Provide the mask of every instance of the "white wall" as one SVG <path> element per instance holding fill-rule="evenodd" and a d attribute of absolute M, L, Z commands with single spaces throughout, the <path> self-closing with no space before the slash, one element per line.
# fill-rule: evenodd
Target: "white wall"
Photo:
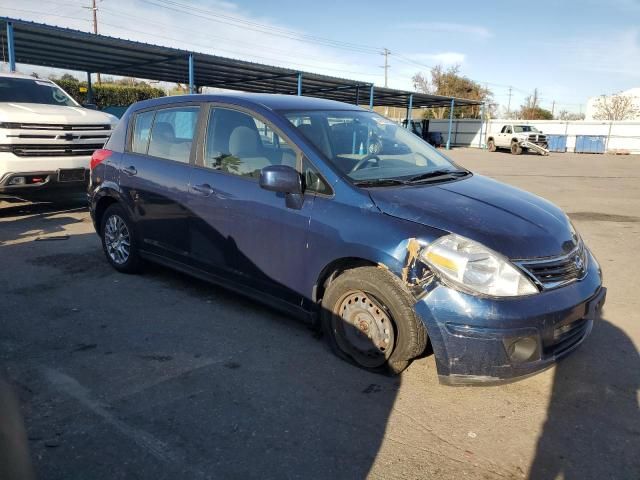
<path fill-rule="evenodd" d="M 516 121 L 515 123 L 532 125 L 547 134 L 567 135 L 567 151 L 572 152 L 574 149 L 577 135 L 601 135 L 609 138 L 605 144 L 607 151 L 626 150 L 632 153 L 640 153 L 640 121 L 620 121 L 614 122 L 592 121 L 564 121 L 552 120 L 546 121 L 541 120 L 537 121 Z M 483 126 L 483 133 L 481 138 L 480 131 L 481 125 L 480 120 L 467 119 L 453 120 L 451 145 L 478 147 L 486 145 L 486 138 L 493 133 L 498 133 L 505 123 L 514 123 L 508 120 L 493 119 Z M 446 142 L 448 133 L 448 120 L 430 120 L 429 131 L 442 133 L 444 142 Z"/>

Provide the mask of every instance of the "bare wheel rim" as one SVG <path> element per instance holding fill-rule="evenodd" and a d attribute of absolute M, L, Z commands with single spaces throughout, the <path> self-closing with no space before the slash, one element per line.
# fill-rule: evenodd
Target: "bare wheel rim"
<path fill-rule="evenodd" d="M 358 363 L 363 366 L 370 368 L 382 366 L 387 360 L 393 351 L 395 343 L 395 335 L 393 323 L 387 309 L 371 295 L 362 291 L 351 291 L 344 294 L 336 304 L 333 317 L 333 329 L 338 346 Z"/>
<path fill-rule="evenodd" d="M 107 253 L 112 261 L 119 265 L 126 263 L 129 258 L 131 241 L 130 237 L 130 233 L 124 220 L 119 215 L 113 214 L 107 220 L 105 224 L 104 236 Z"/>

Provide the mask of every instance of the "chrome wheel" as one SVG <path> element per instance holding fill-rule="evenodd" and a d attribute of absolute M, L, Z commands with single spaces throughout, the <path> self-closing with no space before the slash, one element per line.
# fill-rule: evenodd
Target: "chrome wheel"
<path fill-rule="evenodd" d="M 340 348 L 362 366 L 373 368 L 381 366 L 385 363 L 393 351 L 395 340 L 394 326 L 386 309 L 372 296 L 362 291 L 351 291 L 344 295 L 338 303 L 334 312 L 334 330 L 336 340 Z"/>
<path fill-rule="evenodd" d="M 130 233 L 124 220 L 116 214 L 112 214 L 106 221 L 104 229 L 104 240 L 107 253 L 112 261 L 118 265 L 122 265 L 126 263 L 129 258 L 131 242 Z"/>

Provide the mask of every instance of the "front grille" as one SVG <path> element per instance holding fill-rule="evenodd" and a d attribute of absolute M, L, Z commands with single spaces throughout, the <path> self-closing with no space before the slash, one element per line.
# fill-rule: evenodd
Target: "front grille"
<path fill-rule="evenodd" d="M 546 136 L 544 135 L 538 135 L 532 134 L 528 136 L 528 141 L 535 143 L 545 143 L 546 141 Z"/>
<path fill-rule="evenodd" d="M 0 124 L 0 128 L 13 129 L 43 130 L 64 131 L 93 130 L 111 130 L 111 124 L 50 124 L 28 123 L 4 122 Z"/>
<path fill-rule="evenodd" d="M 527 272 L 541 285 L 546 289 L 555 288 L 572 282 L 584 278 L 587 270 L 587 260 L 586 249 L 581 240 L 577 247 L 570 253 L 564 256 L 530 260 L 517 261 L 517 263 Z"/>
<path fill-rule="evenodd" d="M 94 151 L 103 148 L 103 143 L 96 144 L 72 144 L 64 145 L 58 144 L 12 144 L 0 146 L 0 151 L 8 151 L 17 156 L 24 157 L 61 156 L 71 156 L 92 155 Z"/>

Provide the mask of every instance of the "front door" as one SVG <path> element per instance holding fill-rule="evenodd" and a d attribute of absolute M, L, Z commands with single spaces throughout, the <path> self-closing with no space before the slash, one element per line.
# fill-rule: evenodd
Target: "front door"
<path fill-rule="evenodd" d="M 294 208 L 287 207 L 285 195 L 261 189 L 258 182 L 261 168 L 269 165 L 284 164 L 296 168 L 301 158 L 300 153 L 263 118 L 231 107 L 216 106 L 210 109 L 206 130 L 203 134 L 204 145 L 191 176 L 189 205 L 194 215 L 190 225 L 192 258 L 203 268 L 213 273 L 230 274 L 239 282 L 293 303 L 300 304 L 302 297 L 299 286 L 305 267 L 306 241 L 310 214 L 314 197 L 307 194 L 302 202 Z"/>
<path fill-rule="evenodd" d="M 120 187 L 132 213 L 141 249 L 179 261 L 187 261 L 189 242 L 188 223 L 189 215 L 185 203 L 187 199 L 189 178 L 191 169 L 191 153 L 200 107 L 192 104 L 145 111 L 136 114 L 128 148 L 120 164 Z"/>

